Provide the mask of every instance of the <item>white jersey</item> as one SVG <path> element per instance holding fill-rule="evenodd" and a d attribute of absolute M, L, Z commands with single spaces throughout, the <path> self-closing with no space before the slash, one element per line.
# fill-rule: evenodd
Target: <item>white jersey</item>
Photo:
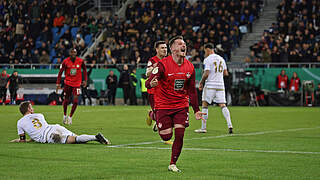
<path fill-rule="evenodd" d="M 47 141 L 46 139 L 46 135 L 49 130 L 51 125 L 48 125 L 43 115 L 44 114 L 40 114 L 36 113 L 37 114 L 28 114 L 21 118 L 17 123 L 17 125 L 18 135 L 27 133 L 30 137 L 32 139 L 37 142 L 45 143 Z"/>
<path fill-rule="evenodd" d="M 226 64 L 223 58 L 220 56 L 216 54 L 212 54 L 205 58 L 204 61 L 204 70 L 209 70 L 209 75 L 205 83 L 205 88 L 211 88 L 220 90 L 224 90 L 224 82 L 223 78 L 224 72 L 227 68 Z"/>

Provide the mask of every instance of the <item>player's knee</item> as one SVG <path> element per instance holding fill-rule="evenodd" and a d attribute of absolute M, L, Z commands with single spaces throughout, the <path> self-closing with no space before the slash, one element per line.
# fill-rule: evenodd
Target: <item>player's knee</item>
<path fill-rule="evenodd" d="M 173 134 L 172 132 L 168 134 L 160 134 L 161 139 L 165 141 L 167 141 L 171 139 Z"/>
<path fill-rule="evenodd" d="M 224 104 L 220 104 L 218 105 L 222 108 L 221 109 L 227 106 L 225 105 L 227 104 L 222 103 Z"/>

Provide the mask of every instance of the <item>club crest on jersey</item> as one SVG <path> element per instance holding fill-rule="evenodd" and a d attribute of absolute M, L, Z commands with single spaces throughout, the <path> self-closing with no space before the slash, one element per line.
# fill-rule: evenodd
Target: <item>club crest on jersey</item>
<path fill-rule="evenodd" d="M 188 71 L 186 74 L 187 79 L 188 78 L 192 77 L 191 76 L 191 75 Z"/>
<path fill-rule="evenodd" d="M 155 67 L 152 72 L 152 74 L 157 74 L 158 73 L 158 69 L 160 68 L 156 67 Z"/>
<path fill-rule="evenodd" d="M 161 128 L 162 127 L 162 123 L 159 123 L 158 126 L 158 128 Z"/>
<path fill-rule="evenodd" d="M 79 68 L 79 65 L 76 65 L 77 68 Z"/>
<path fill-rule="evenodd" d="M 150 62 L 149 60 L 147 66 L 151 66 L 152 64 L 151 60 Z"/>

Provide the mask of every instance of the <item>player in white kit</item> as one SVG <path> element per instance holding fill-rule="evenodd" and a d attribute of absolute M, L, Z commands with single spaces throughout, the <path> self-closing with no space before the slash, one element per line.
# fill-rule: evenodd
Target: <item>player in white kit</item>
<path fill-rule="evenodd" d="M 218 103 L 221 108 L 224 118 L 226 119 L 230 134 L 233 134 L 233 129 L 230 116 L 230 113 L 226 105 L 225 92 L 223 76 L 228 76 L 228 73 L 225 61 L 222 57 L 214 53 L 214 45 L 210 43 L 204 45 L 205 56 L 204 63 L 204 72 L 201 80 L 199 86 L 199 91 L 203 90 L 202 95 L 202 112 L 207 114 L 203 116 L 204 120 L 202 120 L 202 125 L 201 129 L 194 130 L 198 133 L 207 133 L 206 127 L 206 123 L 208 118 L 208 105 L 213 102 Z"/>
<path fill-rule="evenodd" d="M 18 134 L 20 138 L 10 141 L 13 142 L 27 142 L 34 141 L 42 143 L 55 143 L 68 144 L 81 143 L 85 143 L 89 141 L 97 141 L 103 144 L 111 144 L 109 140 L 107 139 L 100 133 L 96 135 L 77 135 L 72 132 L 68 130 L 64 127 L 57 124 L 55 125 L 49 125 L 44 118 L 43 114 L 38 113 L 34 113 L 33 107 L 29 101 L 26 101 L 21 103 L 19 108 L 21 113 L 24 115 L 19 121 L 18 119 L 17 126 Z M 26 138 L 26 134 L 30 135 L 31 140 L 27 141 Z"/>

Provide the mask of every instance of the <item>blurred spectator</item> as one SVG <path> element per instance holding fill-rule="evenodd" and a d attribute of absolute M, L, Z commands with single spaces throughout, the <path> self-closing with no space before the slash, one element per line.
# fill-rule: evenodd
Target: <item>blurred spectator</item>
<path fill-rule="evenodd" d="M 141 89 L 142 105 L 149 105 L 148 98 L 147 87 L 146 89 L 145 83 L 147 79 L 146 75 L 145 74 L 141 74 L 140 83 Z"/>
<path fill-rule="evenodd" d="M 39 58 L 39 63 L 42 64 L 50 64 L 50 58 L 46 51 L 44 49 L 41 53 L 41 56 Z"/>
<path fill-rule="evenodd" d="M 78 48 L 81 52 L 85 47 L 85 42 L 79 33 L 78 35 L 77 33 L 76 38 L 74 41 L 76 48 L 77 50 Z"/>
<path fill-rule="evenodd" d="M 9 79 L 10 76 L 7 73 L 5 69 L 3 69 L 1 73 L 0 80 L 0 99 L 3 105 L 5 105 L 6 98 L 7 88 L 7 83 Z"/>
<path fill-rule="evenodd" d="M 281 72 L 277 77 L 276 82 L 276 86 L 278 90 L 282 90 L 286 91 L 288 88 L 288 76 L 286 74 L 285 70 L 281 70 Z"/>
<path fill-rule="evenodd" d="M 136 89 L 137 82 L 136 73 L 136 68 L 132 69 L 132 70 L 130 74 L 130 79 L 129 77 L 130 81 L 130 105 L 137 105 Z"/>
<path fill-rule="evenodd" d="M 108 93 L 108 100 L 109 104 L 115 105 L 115 99 L 117 87 L 118 81 L 117 82 L 117 77 L 111 69 L 109 72 L 109 74 L 106 78 L 106 82 L 108 90 L 107 95 Z"/>
<path fill-rule="evenodd" d="M 130 78 L 129 69 L 127 64 L 124 64 L 123 67 L 123 69 L 121 69 L 117 67 L 118 71 L 119 69 L 120 74 L 119 83 L 118 82 L 119 87 L 123 89 L 123 92 L 124 104 L 127 105 L 127 102 L 130 96 Z"/>
<path fill-rule="evenodd" d="M 292 92 L 298 92 L 300 90 L 301 84 L 300 78 L 298 76 L 296 72 L 294 72 L 292 78 L 290 80 L 289 91 Z"/>
<path fill-rule="evenodd" d="M 17 91 L 21 85 L 22 82 L 20 77 L 18 76 L 18 72 L 16 71 L 15 70 L 9 78 L 6 86 L 7 90 L 9 87 L 10 97 L 10 104 L 15 104 L 16 102 Z"/>

